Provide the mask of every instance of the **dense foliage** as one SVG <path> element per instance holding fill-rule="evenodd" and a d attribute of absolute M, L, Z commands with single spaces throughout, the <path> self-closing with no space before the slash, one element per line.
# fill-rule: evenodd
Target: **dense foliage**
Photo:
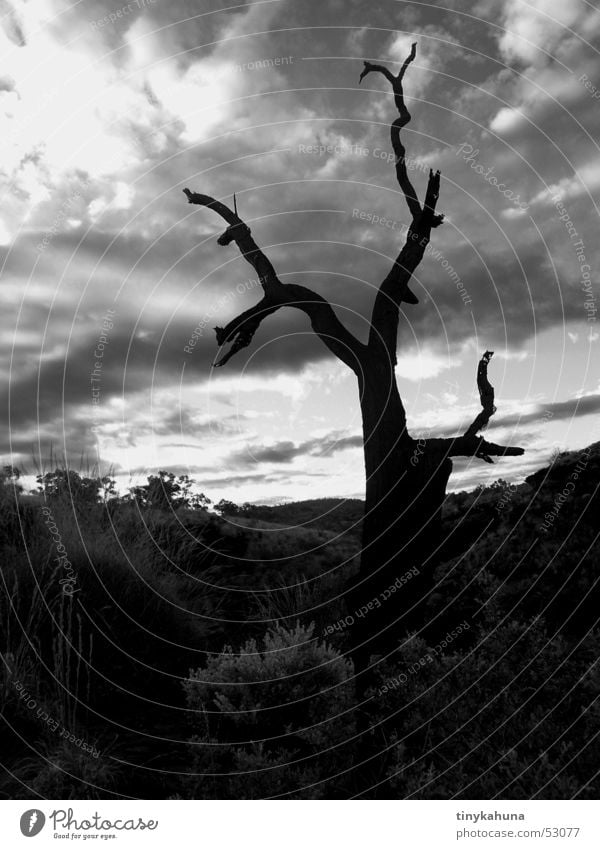
<path fill-rule="evenodd" d="M 582 452 L 563 454 L 518 487 L 502 482 L 446 498 L 444 545 L 431 576 L 423 627 L 375 660 L 365 694 L 356 693 L 344 590 L 358 566 L 361 502 L 329 499 L 270 507 L 219 502 L 214 509 L 190 479 L 161 472 L 120 498 L 110 477 L 58 469 L 39 476 L 35 495 L 25 493 L 19 471 L 7 466 L 0 474 L 1 620 L 0 633 L 2 706 L 0 793 L 5 797 L 97 798 L 127 795 L 162 798 L 347 798 L 353 796 L 414 798 L 594 798 L 598 795 L 596 730 L 598 725 L 598 540 L 600 443 Z"/>

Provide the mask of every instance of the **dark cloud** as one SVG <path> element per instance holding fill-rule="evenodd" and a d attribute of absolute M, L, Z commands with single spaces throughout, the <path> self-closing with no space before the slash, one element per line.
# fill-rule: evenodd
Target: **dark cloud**
<path fill-rule="evenodd" d="M 521 431 L 520 428 L 528 424 L 545 425 L 563 420 L 569 420 L 600 412 L 600 394 L 596 394 L 559 402 L 551 402 L 536 406 L 535 410 L 525 413 L 497 413 L 490 422 L 488 428 L 492 441 L 491 431 L 496 428 L 519 428 L 517 439 L 530 439 L 536 436 L 539 438 L 539 431 Z M 437 426 L 427 430 L 429 435 L 435 438 L 453 436 L 452 428 L 446 426 Z"/>
<path fill-rule="evenodd" d="M 251 465 L 263 463 L 285 464 L 290 463 L 296 458 L 305 456 L 320 457 L 327 457 L 350 448 L 362 447 L 363 441 L 362 436 L 343 436 L 333 433 L 324 437 L 304 441 L 297 444 L 290 441 L 282 441 L 269 446 L 248 446 L 243 450 L 232 453 L 227 459 L 228 463 L 234 465 Z"/>
<path fill-rule="evenodd" d="M 211 365 L 219 352 L 212 333 L 198 336 L 190 353 L 185 351 L 195 326 L 195 318 L 184 325 L 181 317 L 168 328 L 156 328 L 140 338 L 130 317 L 116 315 L 114 329 L 110 331 L 102 360 L 96 360 L 95 355 L 101 325 L 99 321 L 71 339 L 67 353 L 62 356 L 43 356 L 39 341 L 32 345 L 32 352 L 23 359 L 22 370 L 12 371 L 10 386 L 0 391 L 0 408 L 4 433 L 56 420 L 58 413 L 68 418 L 80 407 L 89 409 L 91 423 L 92 389 L 91 383 L 96 361 L 101 363 L 99 387 L 102 406 L 115 397 L 126 399 L 132 394 L 168 386 L 181 386 L 184 398 L 188 381 L 194 385 L 209 379 Z M 285 336 L 273 345 L 264 347 L 249 361 L 239 354 L 228 369 L 229 373 L 238 373 L 243 369 L 251 373 L 291 372 L 302 369 L 308 361 L 317 361 L 328 356 L 328 352 L 318 338 L 303 325 L 274 322 L 275 331 Z M 155 432 L 166 433 L 169 425 L 175 433 L 181 431 L 180 411 L 170 414 L 168 421 L 156 424 Z M 183 412 L 184 432 L 194 432 L 193 418 Z M 207 430 L 223 427 L 215 422 Z M 258 333 L 259 344 L 267 341 Z M 220 374 L 215 374 L 216 388 Z"/>
<path fill-rule="evenodd" d="M 158 422 L 152 426 L 152 432 L 156 435 L 165 435 L 174 434 L 199 436 L 232 434 L 239 431 L 240 420 L 244 420 L 243 414 L 234 415 L 221 418 L 210 418 L 206 420 L 199 419 L 193 411 L 182 406 L 168 414 Z M 191 445 L 187 447 L 197 447 L 197 445 Z M 183 443 L 177 443 L 183 448 Z"/>
<path fill-rule="evenodd" d="M 325 437 L 296 443 L 289 441 L 281 441 L 268 446 L 248 445 L 244 450 L 233 452 L 227 459 L 227 465 L 240 466 L 258 465 L 262 463 L 279 464 L 288 464 L 301 457 L 326 457 L 351 448 L 362 448 L 364 438 L 360 435 L 343 436 L 333 433 Z M 600 412 L 600 394 L 562 402 L 550 403 L 531 413 L 496 415 L 490 424 L 490 439 L 494 439 L 491 431 L 495 428 L 520 427 L 529 423 L 544 424 Z M 440 426 L 428 430 L 429 437 L 449 437 L 453 435 L 452 427 Z M 523 433 L 519 430 L 512 441 L 535 437 L 535 433 Z"/>
<path fill-rule="evenodd" d="M 16 46 L 21 47 L 27 43 L 21 20 L 19 15 L 12 3 L 8 0 L 0 0 L 0 22 L 3 29 L 7 36 Z"/>
<path fill-rule="evenodd" d="M 227 94 L 235 103 L 221 103 L 224 119 L 198 140 L 185 137 L 185 119 L 169 112 L 142 69 L 130 78 L 150 112 L 141 119 L 132 111 L 113 128 L 139 153 L 124 170 L 105 181 L 78 172 L 48 183 L 51 197 L 39 201 L 12 246 L 0 249 L 4 292 L 3 336 L 12 389 L 1 396 L 4 442 L 26 453 L 30 441 L 67 442 L 72 453 L 92 450 L 90 376 L 99 318 L 121 287 L 115 325 L 102 363 L 102 406 L 124 393 L 151 396 L 152 388 L 187 386 L 243 371 L 291 374 L 330 356 L 301 312 L 281 309 L 261 325 L 250 347 L 239 353 L 222 373 L 210 373 L 218 351 L 212 330 L 257 301 L 261 290 L 247 284 L 255 274 L 233 246 L 222 250 L 215 242 L 225 225 L 211 211 L 188 206 L 180 190 L 184 185 L 228 200 L 235 190 L 242 213 L 285 282 L 302 283 L 330 300 L 339 316 L 358 337 L 365 341 L 375 292 L 401 247 L 408 215 L 387 158 L 392 99 L 382 80 L 372 78 L 359 89 L 357 79 L 363 58 L 393 59 L 394 39 L 417 37 L 420 52 L 405 85 L 413 119 L 405 131 L 406 153 L 442 170 L 441 210 L 447 214 L 411 284 L 422 303 L 402 310 L 399 344 L 453 353 L 476 334 L 483 347 L 514 351 L 545 330 L 585 319 L 578 263 L 571 240 L 551 201 L 538 198 L 523 217 L 456 153 L 463 141 L 478 149 L 478 160 L 529 201 L 594 158 L 597 152 L 581 127 L 594 129 L 598 104 L 583 85 L 556 93 L 545 75 L 537 101 L 528 96 L 529 82 L 517 70 L 505 68 L 498 42 L 504 21 L 504 5 L 482 0 L 467 13 L 456 0 L 430 6 L 406 1 L 398 18 L 389 5 L 352 0 L 257 3 L 226 9 L 226 0 L 175 0 L 140 3 L 114 23 L 94 25 L 115 11 L 115 0 L 87 0 L 62 11 L 45 30 L 65 45 L 75 43 L 112 71 L 128 71 L 133 55 L 128 35 L 137 22 L 160 32 L 149 45 L 155 65 L 174 63 L 182 74 L 206 58 L 206 68 L 289 55 L 294 61 L 272 72 L 243 70 L 238 89 Z M 304 456 L 327 456 L 360 444 L 359 436 L 281 442 L 231 454 L 231 464 L 288 463 Z M 230 423 L 218 420 L 200 423 L 187 409 L 164 413 L 129 437 L 133 442 L 156 435 L 229 434 Z M 598 268 L 597 213 L 587 192 L 566 183 L 566 202 L 592 268 Z M 597 397 L 548 405 L 532 414 L 495 416 L 495 428 L 541 422 L 547 409 L 556 421 L 599 411 Z M 368 148 L 368 154 L 302 154 L 300 144 L 340 143 Z M 501 108 L 515 106 L 533 117 L 494 134 L 488 127 Z M 0 0 L 10 38 L 20 45 L 25 38 L 11 3 Z M 68 213 L 77 221 L 56 227 L 57 216 L 78 186 L 81 191 Z M 133 189 L 131 205 L 111 206 L 118 183 Z M 360 212 L 394 221 L 393 229 L 360 218 Z M 199 323 L 204 327 L 190 354 L 184 350 Z M 427 173 L 418 169 L 413 178 L 422 197 Z M 29 163 L 43 171 L 43 154 L 36 151 Z M 52 231 L 50 243 L 40 256 L 35 246 Z M 11 90 L 12 81 L 2 76 L 0 90 Z M 198 86 L 199 104 L 208 89 Z"/>
<path fill-rule="evenodd" d="M 493 425 L 506 427 L 523 425 L 532 422 L 543 422 L 548 423 L 563 420 L 567 420 L 600 412 L 600 394 L 567 400 L 560 402 L 553 402 L 545 404 L 536 411 L 524 414 L 502 415 L 495 417 L 493 421 Z"/>
<path fill-rule="evenodd" d="M 98 463 L 104 469 L 115 468 L 115 464 L 109 459 L 105 462 L 99 455 L 97 442 L 87 423 L 67 418 L 59 417 L 26 427 L 20 426 L 9 431 L 3 431 L 4 436 L 0 445 L 0 454 L 12 457 L 15 464 L 27 474 L 35 474 L 59 468 L 69 468 L 87 475 Z"/>
<path fill-rule="evenodd" d="M 234 474 L 217 477 L 207 477 L 205 468 L 199 466 L 178 464 L 160 466 L 161 470 L 178 475 L 188 475 L 203 487 L 218 491 L 219 487 L 225 488 L 249 484 L 268 484 L 286 482 L 293 479 L 327 478 L 327 474 L 314 472 L 294 471 L 246 474 Z M 146 467 L 138 467 L 129 471 L 132 476 L 143 475 L 154 472 Z"/>
<path fill-rule="evenodd" d="M 10 92 L 14 91 L 15 87 L 15 82 L 13 78 L 5 74 L 0 74 L 0 92 Z"/>

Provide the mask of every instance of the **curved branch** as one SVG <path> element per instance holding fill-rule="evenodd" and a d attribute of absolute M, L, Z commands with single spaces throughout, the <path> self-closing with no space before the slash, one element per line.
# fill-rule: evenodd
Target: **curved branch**
<path fill-rule="evenodd" d="M 494 352 L 490 351 L 486 351 L 479 362 L 477 372 L 477 384 L 482 407 L 482 411 L 477 415 L 473 422 L 465 432 L 465 437 L 475 436 L 477 432 L 487 426 L 491 417 L 495 414 L 496 408 L 494 405 L 494 390 L 487 377 L 487 370 L 488 364 L 492 357 Z"/>
<path fill-rule="evenodd" d="M 492 456 L 520 456 L 524 454 L 524 449 L 519 447 L 503 446 L 484 440 L 477 432 L 486 426 L 497 409 L 494 404 L 494 389 L 487 377 L 487 370 L 489 362 L 493 355 L 493 351 L 485 351 L 478 364 L 477 375 L 477 383 L 482 409 L 462 436 L 445 439 L 431 439 L 425 441 L 427 447 L 441 451 L 447 456 L 474 456 L 488 463 L 493 463 Z"/>
<path fill-rule="evenodd" d="M 406 165 L 405 150 L 400 137 L 400 130 L 410 121 L 411 117 L 404 102 L 402 80 L 409 65 L 416 57 L 416 42 L 396 77 L 384 66 L 366 62 L 360 80 L 371 72 L 379 72 L 392 84 L 395 102 L 400 116 L 391 124 L 391 141 L 394 152 L 397 181 L 404 195 L 412 220 L 404 245 L 391 270 L 379 288 L 372 313 L 369 347 L 372 352 L 385 355 L 391 364 L 396 364 L 396 353 L 399 307 L 402 302 L 414 304 L 419 302 L 408 286 L 411 277 L 422 259 L 430 237 L 430 230 L 442 223 L 443 216 L 434 214 L 439 192 L 440 173 L 430 171 L 424 206 L 420 205 L 414 188 L 408 176 Z"/>
<path fill-rule="evenodd" d="M 233 355 L 250 344 L 263 319 L 277 310 L 279 306 L 272 303 L 271 299 L 265 296 L 259 303 L 237 316 L 223 328 L 219 327 L 214 328 L 218 345 L 222 346 L 229 342 L 233 342 L 229 350 L 213 364 L 215 368 L 224 366 Z"/>
<path fill-rule="evenodd" d="M 231 241 L 235 241 L 244 258 L 253 266 L 266 293 L 283 285 L 279 280 L 271 263 L 256 243 L 252 237 L 250 229 L 240 217 L 223 203 L 207 195 L 192 192 L 186 188 L 182 191 L 186 194 L 189 203 L 208 207 L 221 216 L 230 225 L 218 239 L 218 245 L 227 246 Z"/>
<path fill-rule="evenodd" d="M 229 226 L 217 241 L 220 246 L 227 246 L 233 241 L 247 261 L 254 267 L 264 291 L 264 297 L 258 304 L 236 317 L 223 328 L 215 328 L 218 345 L 233 342 L 229 351 L 216 362 L 214 366 L 223 366 L 238 351 L 249 345 L 262 320 L 284 306 L 294 307 L 303 311 L 309 318 L 314 331 L 329 349 L 333 353 L 356 373 L 360 373 L 362 360 L 367 348 L 355 338 L 340 321 L 328 301 L 305 287 L 293 284 L 283 284 L 279 279 L 272 264 L 254 240 L 249 227 L 237 214 L 224 204 L 208 195 L 193 193 L 188 189 L 184 189 L 188 202 L 210 208 L 226 220 Z"/>
<path fill-rule="evenodd" d="M 422 211 L 414 188 L 408 176 L 405 158 L 406 151 L 400 140 L 400 131 L 412 118 L 405 105 L 402 84 L 402 80 L 409 64 L 413 61 L 416 55 L 416 43 L 413 43 L 411 52 L 405 61 L 398 75 L 394 76 L 385 66 L 365 61 L 363 70 L 359 79 L 359 85 L 366 75 L 372 72 L 379 72 L 391 83 L 394 94 L 395 103 L 400 116 L 391 124 L 391 143 L 396 157 L 395 164 L 397 180 L 404 194 L 409 211 L 413 219 L 420 215 Z"/>

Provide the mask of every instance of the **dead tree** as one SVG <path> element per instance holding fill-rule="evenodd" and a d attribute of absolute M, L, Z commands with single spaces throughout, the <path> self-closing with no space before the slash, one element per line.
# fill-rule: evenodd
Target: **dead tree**
<path fill-rule="evenodd" d="M 431 231 L 442 223 L 443 216 L 436 213 L 441 173 L 431 171 L 422 206 L 408 175 L 400 131 L 411 118 L 404 102 L 402 79 L 417 50 L 415 44 L 397 76 L 381 65 L 365 62 L 360 81 L 369 73 L 379 72 L 391 83 L 399 116 L 391 125 L 391 142 L 395 157 L 396 177 L 412 219 L 404 243 L 390 271 L 381 284 L 375 297 L 367 343 L 358 340 L 340 321 L 326 299 L 302 285 L 283 284 L 243 220 L 224 203 L 209 196 L 184 189 L 189 202 L 210 208 L 230 225 L 217 241 L 222 247 L 234 242 L 242 255 L 255 269 L 264 293 L 261 301 L 222 327 L 215 328 L 218 346 L 231 345 L 214 365 L 221 366 L 250 343 L 261 322 L 281 307 L 293 307 L 306 313 L 314 331 L 330 351 L 356 374 L 363 422 L 366 493 L 360 573 L 347 592 L 347 607 L 356 620 L 352 633 L 352 653 L 358 668 L 364 668 L 370 652 L 393 648 L 393 640 L 409 628 L 419 627 L 419 617 L 439 543 L 441 511 L 454 456 L 476 457 L 491 463 L 494 456 L 521 455 L 524 449 L 488 443 L 479 432 L 495 412 L 493 390 L 486 376 L 491 352 L 486 352 L 479 363 L 477 377 L 482 409 L 464 434 L 447 438 L 417 440 L 407 430 L 405 410 L 397 386 L 395 372 L 400 303 L 418 304 L 408 285 L 429 243 Z M 391 586 L 401 587 L 399 592 L 389 593 Z"/>

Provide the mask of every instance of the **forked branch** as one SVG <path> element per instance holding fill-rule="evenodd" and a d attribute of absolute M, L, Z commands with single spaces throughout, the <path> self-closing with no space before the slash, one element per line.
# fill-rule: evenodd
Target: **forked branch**
<path fill-rule="evenodd" d="M 341 323 L 330 305 L 324 298 L 305 287 L 294 284 L 283 284 L 279 279 L 272 264 L 253 238 L 249 227 L 236 213 L 223 203 L 207 195 L 195 193 L 186 188 L 184 192 L 190 203 L 208 207 L 225 219 L 229 226 L 218 239 L 218 244 L 222 246 L 235 242 L 242 255 L 255 269 L 264 292 L 264 297 L 259 303 L 232 320 L 223 328 L 215 328 L 218 345 L 232 343 L 231 347 L 214 366 L 222 366 L 238 351 L 249 345 L 262 320 L 284 306 L 294 307 L 303 311 L 309 318 L 314 331 L 329 349 L 334 354 L 358 374 L 365 347 Z"/>
<path fill-rule="evenodd" d="M 231 348 L 215 365 L 223 365 L 238 351 L 248 346 L 263 319 L 285 305 L 303 310 L 309 316 L 313 328 L 328 348 L 356 373 L 360 373 L 365 355 L 382 355 L 395 363 L 395 353 L 399 304 L 403 301 L 415 304 L 418 300 L 408 287 L 409 280 L 423 256 L 431 228 L 441 223 L 442 216 L 434 214 L 439 188 L 439 173 L 430 172 L 425 203 L 421 206 L 408 176 L 404 149 L 400 137 L 400 130 L 411 118 L 404 102 L 402 80 L 409 65 L 416 57 L 416 43 L 395 78 L 386 67 L 366 62 L 361 78 L 374 71 L 380 72 L 391 82 L 399 115 L 391 127 L 391 138 L 395 156 L 396 176 L 412 216 L 412 221 L 405 244 L 377 294 L 373 310 L 368 346 L 363 345 L 343 326 L 326 300 L 305 287 L 292 284 L 282 284 L 269 260 L 253 239 L 250 229 L 235 211 L 210 196 L 183 189 L 189 202 L 208 207 L 225 219 L 229 226 L 217 241 L 223 247 L 234 241 L 244 258 L 254 267 L 264 291 L 263 301 L 231 321 L 223 328 L 216 328 L 218 344 L 231 343 Z"/>

